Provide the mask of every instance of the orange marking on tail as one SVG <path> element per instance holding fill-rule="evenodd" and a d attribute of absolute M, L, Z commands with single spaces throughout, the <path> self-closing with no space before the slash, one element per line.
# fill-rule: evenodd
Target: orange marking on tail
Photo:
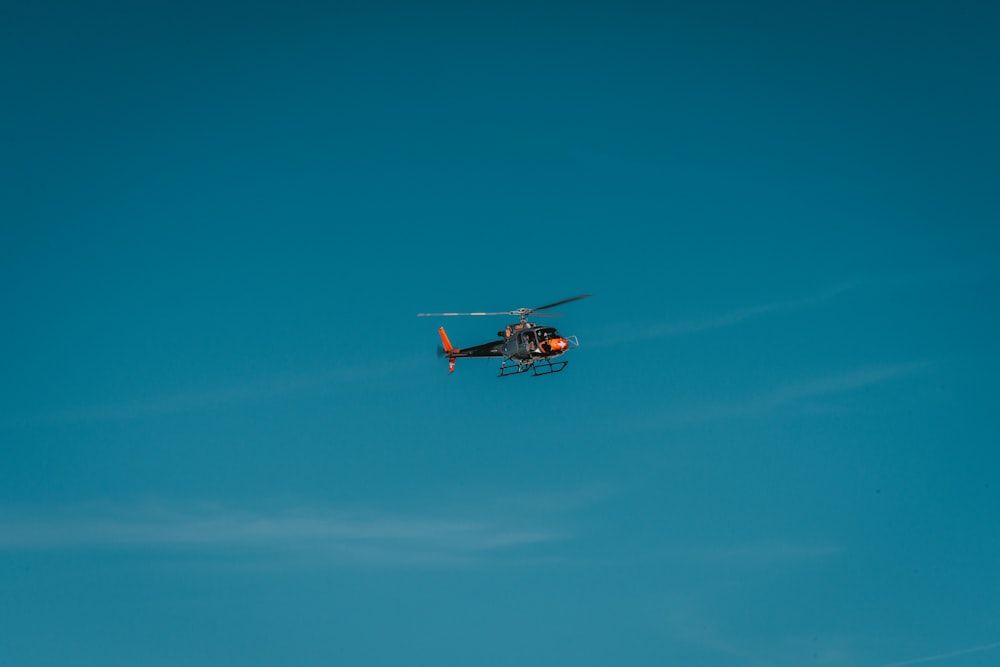
<path fill-rule="evenodd" d="M 439 332 L 445 352 L 450 352 L 454 349 L 448 338 L 444 328 L 439 328 Z"/>

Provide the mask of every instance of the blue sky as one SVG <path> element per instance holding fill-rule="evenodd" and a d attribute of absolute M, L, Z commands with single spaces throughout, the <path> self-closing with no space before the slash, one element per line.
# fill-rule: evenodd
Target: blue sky
<path fill-rule="evenodd" d="M 632 3 L 456 4 L 7 2 L 1 9 L 0 268 L 4 365 L 0 422 L 0 652 L 10 664 L 721 665 L 994 665 L 1000 654 L 997 303 L 998 12 L 986 3 Z M 457 346 L 487 342 L 506 320 L 416 318 L 416 312 L 527 308 L 585 292 L 595 296 L 560 308 L 559 329 L 581 339 L 562 375 L 496 379 L 497 362 L 462 358 L 453 376 L 434 352 L 442 323 Z"/>

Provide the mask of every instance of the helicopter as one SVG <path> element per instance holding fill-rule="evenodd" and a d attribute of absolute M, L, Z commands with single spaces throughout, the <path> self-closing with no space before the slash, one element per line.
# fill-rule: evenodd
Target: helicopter
<path fill-rule="evenodd" d="M 563 336 L 554 327 L 542 326 L 528 320 L 528 316 L 535 312 L 537 317 L 554 317 L 560 314 L 539 312 L 564 304 L 593 296 L 587 293 L 576 296 L 534 308 L 519 308 L 514 310 L 498 312 L 438 313 L 419 313 L 418 317 L 463 316 L 515 316 L 520 321 L 508 325 L 496 334 L 501 340 L 459 349 L 452 345 L 443 327 L 438 328 L 443 347 L 438 348 L 438 355 L 449 359 L 449 373 L 454 371 L 457 357 L 501 357 L 501 362 L 499 378 L 531 371 L 535 377 L 563 371 L 569 361 L 553 360 L 579 344 L 577 336 Z"/>

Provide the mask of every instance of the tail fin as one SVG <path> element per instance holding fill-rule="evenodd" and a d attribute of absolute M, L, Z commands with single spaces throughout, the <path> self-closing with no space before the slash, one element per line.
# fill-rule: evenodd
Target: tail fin
<path fill-rule="evenodd" d="M 449 373 L 454 372 L 456 358 L 450 354 L 454 348 L 448 338 L 444 328 L 440 326 L 439 333 L 442 341 L 444 352 L 448 357 L 449 363 Z"/>
<path fill-rule="evenodd" d="M 440 326 L 439 330 L 439 334 L 441 338 L 445 353 L 450 353 L 454 349 L 448 338 L 444 328 Z"/>

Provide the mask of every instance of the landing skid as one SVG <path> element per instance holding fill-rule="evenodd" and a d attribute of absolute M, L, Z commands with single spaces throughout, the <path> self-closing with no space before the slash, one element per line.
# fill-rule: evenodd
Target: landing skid
<path fill-rule="evenodd" d="M 526 361 L 519 361 L 506 358 L 501 362 L 500 377 L 523 373 L 528 371 L 532 371 L 534 376 L 540 376 L 560 372 L 566 367 L 568 361 L 553 361 L 541 359 Z"/>

